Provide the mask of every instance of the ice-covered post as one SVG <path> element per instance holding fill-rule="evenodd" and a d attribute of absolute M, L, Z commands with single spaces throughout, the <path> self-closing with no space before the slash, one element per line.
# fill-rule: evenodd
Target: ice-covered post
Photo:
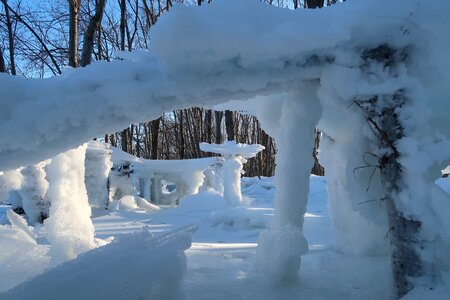
<path fill-rule="evenodd" d="M 275 199 L 275 215 L 271 228 L 262 232 L 259 238 L 257 257 L 258 266 L 267 276 L 272 277 L 274 281 L 291 282 L 297 280 L 302 255 L 307 251 L 308 247 L 302 231 L 307 202 L 311 169 L 314 163 L 312 153 L 315 139 L 314 130 L 319 120 L 322 110 L 316 94 L 316 86 L 304 86 L 301 93 L 290 95 L 284 102 L 281 113 L 278 130 L 273 132 L 277 146 L 275 180 L 277 189 Z"/>
<path fill-rule="evenodd" d="M 84 145 L 60 154 L 53 158 L 47 169 L 47 175 L 49 179 L 48 197 L 50 198 L 51 204 L 49 212 L 49 218 L 44 221 L 45 227 L 47 231 L 47 237 L 52 246 L 50 251 L 52 255 L 53 263 L 57 264 L 62 261 L 73 259 L 79 254 L 89 250 L 95 247 L 94 238 L 94 227 L 91 220 L 91 210 L 89 205 L 85 183 L 85 169 L 84 165 L 86 145 Z"/>
<path fill-rule="evenodd" d="M 392 266 L 396 296 L 400 298 L 407 294 L 415 285 L 415 280 L 419 277 L 424 275 L 424 258 L 420 252 L 424 247 L 420 234 L 423 224 L 419 217 L 413 213 L 413 209 L 407 207 L 426 199 L 420 199 L 420 192 L 414 192 L 415 187 L 409 184 L 407 178 L 407 167 L 403 155 L 412 150 L 408 149 L 400 149 L 402 141 L 406 138 L 414 139 L 407 136 L 408 125 L 415 123 L 410 120 L 406 121 L 408 112 L 414 104 L 406 88 L 402 86 L 401 84 L 394 85 L 397 89 L 392 93 L 379 94 L 369 97 L 354 99 L 354 104 L 361 108 L 375 136 L 378 149 L 378 159 L 381 183 L 384 190 L 384 195 L 383 199 L 386 203 L 391 244 Z M 364 51 L 361 56 L 366 65 L 362 67 L 363 71 L 372 72 L 371 66 L 381 67 L 384 76 L 392 83 L 399 75 L 408 57 L 407 47 L 400 50 L 392 48 L 385 43 L 375 48 Z"/>
<path fill-rule="evenodd" d="M 46 196 L 48 186 L 48 182 L 45 177 L 46 177 L 45 167 L 50 161 L 46 161 L 38 164 L 25 167 L 21 172 L 23 176 L 23 183 L 19 193 L 22 199 L 23 208 L 28 218 L 28 221 L 31 225 L 38 222 L 41 224 L 48 215 L 50 204 Z"/>
<path fill-rule="evenodd" d="M 242 200 L 240 180 L 243 169 L 243 164 L 250 158 L 254 157 L 265 148 L 264 146 L 257 144 L 250 145 L 238 143 L 232 141 L 228 141 L 223 144 L 216 144 L 200 143 L 200 149 L 203 151 L 221 154 L 225 159 L 223 166 L 224 198 L 229 206 L 236 206 L 240 204 Z"/>
<path fill-rule="evenodd" d="M 103 210 L 108 208 L 109 202 L 109 174 L 113 165 L 111 159 L 111 150 L 109 145 L 105 143 L 101 143 L 97 141 L 90 141 L 86 150 L 85 169 L 85 177 L 86 187 L 90 205 L 93 208 L 101 209 Z"/>

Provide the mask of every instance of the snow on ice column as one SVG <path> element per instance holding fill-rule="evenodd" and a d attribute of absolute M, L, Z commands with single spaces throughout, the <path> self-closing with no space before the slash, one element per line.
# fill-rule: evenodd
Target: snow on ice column
<path fill-rule="evenodd" d="M 38 164 L 29 166 L 21 170 L 23 177 L 23 184 L 19 193 L 22 199 L 23 208 L 28 218 L 29 225 L 39 222 L 41 223 L 47 217 L 50 204 L 46 196 L 49 183 L 45 178 L 46 174 L 44 168 L 50 161 L 45 161 Z"/>
<path fill-rule="evenodd" d="M 230 206 L 236 206 L 240 204 L 242 200 L 241 187 L 241 175 L 243 172 L 243 165 L 248 159 L 254 157 L 265 148 L 264 146 L 257 144 L 250 145 L 238 143 L 234 141 L 228 141 L 223 144 L 216 144 L 200 143 L 200 148 L 202 151 L 216 153 L 223 155 L 225 159 L 223 166 L 223 183 L 224 189 L 223 193 L 227 204 Z"/>
<path fill-rule="evenodd" d="M 310 174 L 313 163 L 312 151 L 314 143 L 314 130 L 321 114 L 321 108 L 316 96 L 314 88 L 309 89 L 305 88 L 302 94 L 291 95 L 283 104 L 278 131 L 274 132 L 277 145 L 275 181 L 277 189 L 275 199 L 275 214 L 271 229 L 263 231 L 260 236 L 257 252 L 257 259 L 258 265 L 264 273 L 272 277 L 274 281 L 291 282 L 297 280 L 302 255 L 307 251 L 308 247 L 302 231 L 306 208 Z"/>
<path fill-rule="evenodd" d="M 50 254 L 54 265 L 64 261 L 76 258 L 78 255 L 95 247 L 94 238 L 94 228 L 91 219 L 91 210 L 89 204 L 84 180 L 85 174 L 84 159 L 85 161 L 86 144 L 79 147 L 60 154 L 53 158 L 51 163 L 47 169 L 47 173 L 49 180 L 48 196 L 51 201 L 51 206 L 49 212 L 49 218 L 45 220 L 44 224 L 47 231 L 47 237 L 51 244 Z"/>
<path fill-rule="evenodd" d="M 92 208 L 103 209 L 103 210 L 108 208 L 109 200 L 108 177 L 111 169 L 113 165 L 111 159 L 111 150 L 108 144 L 95 141 L 90 141 L 86 150 L 85 167 L 85 182 L 90 205 Z"/>

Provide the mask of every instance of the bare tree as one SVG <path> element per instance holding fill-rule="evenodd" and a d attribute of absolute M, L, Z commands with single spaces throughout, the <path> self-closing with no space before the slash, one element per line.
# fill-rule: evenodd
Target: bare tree
<path fill-rule="evenodd" d="M 230 141 L 235 140 L 235 137 L 233 123 L 233 112 L 229 110 L 226 110 L 225 113 L 225 124 L 227 136 L 227 140 Z"/>
<path fill-rule="evenodd" d="M 95 34 L 99 31 L 104 11 L 106 4 L 107 0 L 95 0 L 95 14 L 90 18 L 89 23 L 84 33 L 83 43 L 83 47 L 80 64 L 83 67 L 90 64 L 92 60 L 92 53 L 94 48 Z"/>
<path fill-rule="evenodd" d="M 69 61 L 69 66 L 76 68 L 78 65 L 78 16 L 80 5 L 79 0 L 69 0 L 69 17 L 70 15 L 69 24 L 69 47 L 68 51 Z"/>
<path fill-rule="evenodd" d="M 4 60 L 2 48 L 0 46 L 0 73 L 7 73 L 5 62 Z"/>
<path fill-rule="evenodd" d="M 15 59 L 14 49 L 15 49 L 14 43 L 14 39 L 13 26 L 11 20 L 10 14 L 10 10 L 6 0 L 2 0 L 3 5 L 4 5 L 6 19 L 6 23 L 8 34 L 9 51 L 10 67 L 12 76 L 17 74 L 16 70 Z"/>
<path fill-rule="evenodd" d="M 315 9 L 316 8 L 322 8 L 324 5 L 324 0 L 305 0 L 304 4 L 305 6 L 305 8 Z"/>

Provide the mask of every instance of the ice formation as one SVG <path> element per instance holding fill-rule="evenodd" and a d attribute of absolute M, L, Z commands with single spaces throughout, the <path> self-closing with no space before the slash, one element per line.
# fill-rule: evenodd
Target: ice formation
<path fill-rule="evenodd" d="M 234 141 L 228 141 L 223 144 L 216 144 L 200 143 L 200 148 L 202 151 L 220 154 L 224 157 L 224 161 L 222 165 L 223 189 L 224 198 L 229 206 L 237 206 L 242 202 L 241 185 L 241 174 L 243 174 L 243 165 L 247 160 L 249 158 L 255 157 L 258 153 L 264 149 L 264 146 L 257 144 L 250 145 L 238 143 Z"/>
<path fill-rule="evenodd" d="M 278 278 L 293 279 L 307 245 L 301 233 L 307 195 L 313 128 L 317 126 L 325 132 L 328 147 L 321 154 L 328 170 L 327 179 L 331 193 L 330 203 L 339 247 L 344 251 L 374 254 L 384 253 L 387 245 L 379 239 L 386 226 L 383 207 L 375 204 L 382 196 L 377 182 L 376 163 L 381 154 L 374 137 L 353 100 L 376 96 L 381 99 L 400 91 L 409 99 L 399 113 L 405 135 L 397 144 L 403 173 L 404 186 L 397 204 L 402 213 L 423 222 L 420 240 L 426 245 L 421 253 L 427 263 L 426 271 L 438 273 L 449 268 L 450 264 L 437 254 L 446 252 L 450 243 L 445 222 L 435 216 L 450 211 L 448 195 L 436 192 L 430 202 L 435 180 L 449 163 L 450 129 L 448 125 L 449 61 L 447 53 L 450 46 L 448 31 L 450 3 L 445 1 L 352 1 L 327 9 L 302 12 L 270 7 L 258 1 L 235 1 L 220 1 L 200 7 L 175 7 L 171 13 L 161 18 L 153 33 L 153 47 L 150 53 L 142 52 L 126 55 L 125 60 L 107 63 L 103 62 L 78 70 L 67 70 L 62 76 L 44 80 L 32 80 L 0 75 L 0 90 L 4 91 L 0 105 L 0 164 L 3 171 L 34 164 L 73 148 L 94 137 L 126 127 L 129 123 L 148 120 L 170 110 L 190 106 L 209 107 L 234 100 L 245 101 L 243 106 L 261 118 L 264 128 L 275 137 L 278 147 L 276 174 L 277 178 L 276 215 L 273 227 L 261 236 L 260 255 L 263 266 Z M 407 62 L 386 68 L 379 60 L 364 58 L 364 52 L 386 44 Z M 73 165 L 84 162 L 73 155 L 60 156 L 57 162 L 52 162 L 54 172 L 50 179 L 63 182 L 68 175 L 54 170 L 73 158 Z M 66 197 L 75 197 L 72 189 L 63 195 L 50 185 L 49 194 L 57 209 Z M 49 220 L 59 220 L 48 228 L 75 219 L 72 215 L 52 219 L 53 202 Z M 85 246 L 91 247 L 92 232 L 87 223 Z M 76 193 L 81 192 L 83 207 L 87 200 L 82 186 L 76 185 Z M 362 166 L 371 166 L 375 171 L 372 177 L 370 169 L 352 172 Z M 87 220 L 88 210 L 83 208 L 80 219 Z M 357 245 L 349 247 L 356 239 Z M 232 110 L 234 104 L 226 104 Z"/>
<path fill-rule="evenodd" d="M 107 144 L 94 141 L 89 141 L 86 151 L 85 166 L 85 180 L 88 197 L 91 208 L 106 209 L 109 203 L 108 181 L 108 177 L 112 166 L 111 155 L 112 150 L 110 150 Z"/>
<path fill-rule="evenodd" d="M 49 218 L 44 221 L 48 239 L 51 245 L 50 253 L 53 260 L 53 264 L 57 264 L 67 260 L 74 259 L 79 254 L 91 249 L 95 248 L 94 235 L 94 229 L 91 219 L 91 210 L 88 201 L 84 179 L 85 173 L 84 164 L 86 145 L 83 145 L 77 148 L 60 154 L 53 158 L 47 169 L 47 173 L 50 184 L 48 190 L 48 196 L 51 202 Z"/>

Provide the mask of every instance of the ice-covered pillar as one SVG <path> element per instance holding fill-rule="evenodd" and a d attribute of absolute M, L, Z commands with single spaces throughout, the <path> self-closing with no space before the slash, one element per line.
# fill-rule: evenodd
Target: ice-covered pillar
<path fill-rule="evenodd" d="M 103 210 L 108 208 L 109 202 L 109 184 L 108 182 L 109 174 L 113 165 L 111 159 L 111 151 L 109 144 L 103 143 L 96 141 L 90 141 L 86 150 L 85 167 L 85 177 L 86 187 L 90 205 L 92 208 L 101 209 Z"/>
<path fill-rule="evenodd" d="M 223 144 L 216 144 L 200 143 L 200 148 L 202 151 L 216 153 L 223 155 L 225 159 L 223 163 L 223 185 L 224 189 L 223 192 L 226 203 L 230 206 L 236 206 L 240 204 L 242 199 L 240 179 L 243 172 L 243 164 L 250 158 L 254 157 L 265 148 L 264 146 L 257 144 L 250 145 L 237 143 L 233 141 L 228 141 Z"/>
<path fill-rule="evenodd" d="M 278 132 L 274 132 L 277 145 L 275 181 L 277 189 L 275 199 L 275 215 L 271 228 L 262 232 L 260 236 L 257 254 L 258 265 L 266 275 L 274 277 L 274 281 L 293 281 L 297 280 L 302 255 L 307 251 L 308 247 L 302 231 L 309 187 L 309 181 L 313 160 L 312 151 L 314 144 L 314 130 L 319 120 L 321 113 L 321 107 L 316 95 L 315 88 L 311 87 L 306 89 L 300 94 L 293 94 L 284 102 L 281 113 Z"/>
<path fill-rule="evenodd" d="M 154 174 L 154 177 L 151 178 L 151 189 L 150 187 L 151 194 L 150 199 L 151 197 L 151 202 L 157 204 L 161 204 L 162 198 L 162 176 L 157 174 Z"/>
<path fill-rule="evenodd" d="M 47 237 L 51 244 L 51 248 L 50 252 L 54 264 L 65 260 L 74 259 L 79 254 L 89 250 L 95 247 L 94 238 L 95 231 L 91 219 L 91 210 L 89 205 L 85 183 L 85 170 L 84 163 L 86 148 L 86 144 L 79 147 L 60 154 L 53 158 L 51 163 L 47 168 L 47 175 L 49 179 L 48 197 L 51 199 L 51 206 L 49 212 L 49 218 L 44 221 L 45 226 L 47 233 Z"/>
<path fill-rule="evenodd" d="M 22 199 L 23 208 L 28 218 L 28 223 L 33 224 L 38 222 L 42 223 L 43 221 L 48 215 L 50 203 L 46 197 L 48 186 L 48 182 L 45 177 L 46 177 L 45 167 L 50 161 L 46 161 L 38 164 L 25 167 L 21 172 L 23 176 L 23 183 L 19 193 Z"/>

